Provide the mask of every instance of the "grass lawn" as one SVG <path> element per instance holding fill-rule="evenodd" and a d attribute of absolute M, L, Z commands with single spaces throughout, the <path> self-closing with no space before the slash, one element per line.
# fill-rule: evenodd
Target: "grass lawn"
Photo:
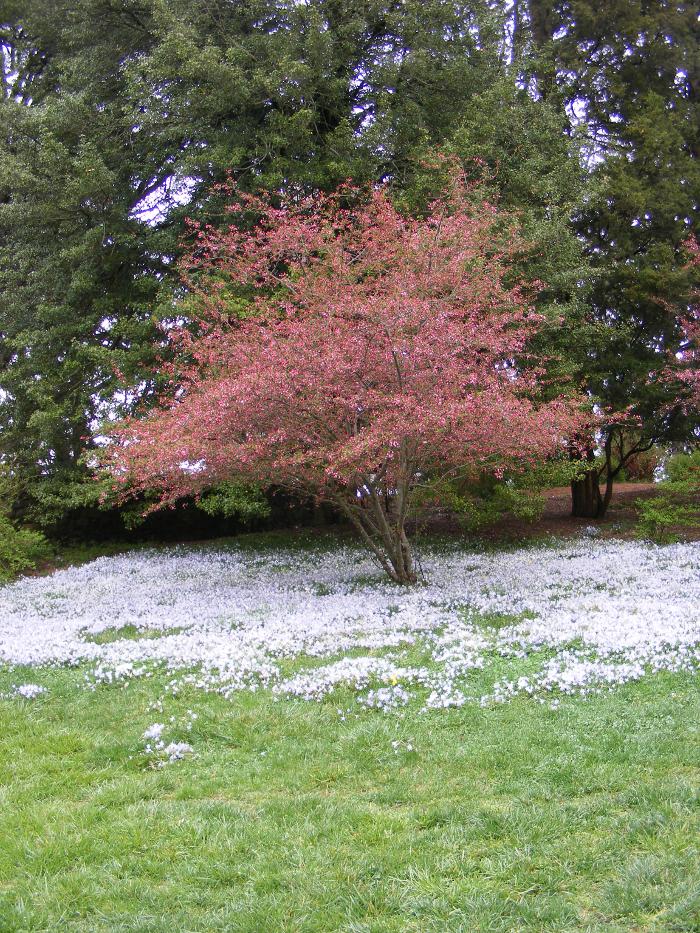
<path fill-rule="evenodd" d="M 157 712 L 148 706 L 164 691 L 165 675 L 84 691 L 80 668 L 40 672 L 49 694 L 31 702 L 19 698 L 0 700 L 0 931 L 96 932 L 101 931 L 266 931 L 397 931 L 700 931 L 700 684 L 689 674 L 661 674 L 586 700 L 565 698 L 557 711 L 526 697 L 483 710 L 478 705 L 419 713 L 415 702 L 396 714 L 363 711 L 341 718 L 342 692 L 319 703 L 273 700 L 267 692 L 235 694 L 232 700 L 186 688 Z M 176 733 L 190 709 L 198 713 L 191 730 L 177 735 L 194 746 L 195 755 L 159 768 L 150 767 L 141 735 L 150 724 L 176 716 Z M 37 680 L 36 671 L 0 671 L 0 692 L 23 680 Z"/>

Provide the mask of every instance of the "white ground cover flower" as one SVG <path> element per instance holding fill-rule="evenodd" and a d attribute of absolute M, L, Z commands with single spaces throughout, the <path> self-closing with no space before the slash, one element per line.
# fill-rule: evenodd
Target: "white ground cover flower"
<path fill-rule="evenodd" d="M 517 695 L 586 694 L 663 670 L 694 670 L 700 662 L 700 544 L 665 545 L 582 538 L 555 546 L 482 554 L 464 550 L 422 557 L 428 584 L 403 590 L 380 577 L 364 552 L 340 544 L 330 552 L 169 549 L 104 558 L 45 577 L 25 579 L 0 589 L 0 662 L 11 666 L 86 665 L 88 684 L 123 682 L 151 674 L 158 664 L 173 672 L 172 693 L 185 683 L 226 694 L 269 687 L 281 698 L 320 700 L 340 686 L 359 692 L 367 706 L 390 710 L 419 693 L 427 709 L 505 701 Z M 517 659 L 534 655 L 541 660 L 537 673 L 496 681 L 486 695 L 469 684 L 498 657 Z M 291 677 L 281 674 L 280 662 L 294 661 L 301 669 Z M 484 623 L 484 615 L 500 614 L 492 626 Z"/>
<path fill-rule="evenodd" d="M 47 693 L 46 688 L 37 684 L 31 683 L 25 683 L 18 685 L 13 685 L 8 697 L 17 696 L 25 699 L 32 700 L 37 698 L 42 695 Z"/>
<path fill-rule="evenodd" d="M 410 701 L 410 693 L 404 688 L 397 685 L 370 690 L 365 696 L 358 697 L 358 700 L 361 704 L 369 708 L 374 708 L 386 711 L 405 705 Z"/>
<path fill-rule="evenodd" d="M 154 723 L 143 732 L 144 750 L 145 754 L 151 758 L 151 767 L 162 767 L 166 764 L 180 760 L 193 753 L 193 747 L 187 742 L 170 741 L 166 746 L 163 736 L 167 726 L 163 723 Z M 186 727 L 190 728 L 197 715 L 191 710 L 187 710 Z M 174 716 L 170 718 L 171 726 L 178 724 Z"/>
<path fill-rule="evenodd" d="M 143 738 L 147 740 L 157 742 L 161 740 L 162 734 L 165 728 L 165 725 L 161 723 L 154 723 L 144 731 Z"/>
<path fill-rule="evenodd" d="M 189 743 L 181 742 L 171 742 L 162 750 L 167 757 L 168 762 L 171 763 L 183 759 L 187 755 L 193 753 L 193 748 Z"/>
<path fill-rule="evenodd" d="M 415 749 L 413 745 L 410 741 L 408 742 L 404 742 L 400 740 L 395 740 L 391 742 L 391 746 L 395 754 L 398 754 L 402 751 L 411 752 Z"/>

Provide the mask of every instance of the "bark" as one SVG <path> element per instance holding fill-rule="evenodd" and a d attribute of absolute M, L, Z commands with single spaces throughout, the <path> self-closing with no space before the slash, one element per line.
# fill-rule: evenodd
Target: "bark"
<path fill-rule="evenodd" d="M 375 488 L 370 487 L 373 525 L 377 529 L 392 570 L 391 576 L 397 583 L 408 584 L 415 583 L 417 579 L 414 567 L 412 551 L 405 531 L 403 502 L 405 498 L 403 489 L 398 491 L 395 500 L 379 493 Z"/>
<path fill-rule="evenodd" d="M 598 468 L 593 468 L 586 471 L 581 478 L 572 480 L 571 484 L 572 500 L 572 516 L 579 518 L 600 518 L 603 505 L 603 498 L 600 488 L 600 476 Z"/>
<path fill-rule="evenodd" d="M 645 443 L 639 442 L 633 444 L 628 451 L 624 451 L 624 435 L 620 433 L 617 455 L 618 461 L 617 466 L 613 467 L 613 444 L 615 429 L 611 429 L 604 444 L 605 463 L 602 469 L 592 467 L 579 479 L 571 482 L 572 498 L 572 516 L 599 519 L 604 519 L 612 498 L 615 479 L 629 459 L 636 454 L 645 452 L 653 447 L 654 439 Z M 605 477 L 605 490 L 601 493 L 600 480 L 603 473 Z"/>
<path fill-rule="evenodd" d="M 654 438 L 645 443 L 640 441 L 633 444 L 626 453 L 624 449 L 625 436 L 621 431 L 619 445 L 617 466 L 613 469 L 613 432 L 609 436 L 605 445 L 605 453 L 606 461 L 605 465 L 606 485 L 597 517 L 603 519 L 606 513 L 612 497 L 614 481 L 629 459 L 637 454 L 645 452 L 651 449 L 654 443 Z"/>
<path fill-rule="evenodd" d="M 530 0 L 529 8 L 532 36 L 535 45 L 538 50 L 545 49 L 552 39 L 553 35 L 554 3 L 549 0 Z"/>
<path fill-rule="evenodd" d="M 522 38 L 522 20 L 520 4 L 523 0 L 513 0 L 512 11 L 512 53 L 513 61 L 519 61 L 523 43 Z"/>
<path fill-rule="evenodd" d="M 326 514 L 321 503 L 315 500 L 312 504 L 312 524 L 315 526 L 323 526 L 327 524 Z"/>
<path fill-rule="evenodd" d="M 601 499 L 597 517 L 601 519 L 605 516 L 608 507 L 612 497 L 614 479 L 621 469 L 625 461 L 622 455 L 622 447 L 619 466 L 614 470 L 612 466 L 613 456 L 613 443 L 614 431 L 611 430 L 608 434 L 604 445 L 605 461 L 605 473 L 606 479 L 605 492 Z"/>
<path fill-rule="evenodd" d="M 537 88 L 543 99 L 547 99 L 556 88 L 556 68 L 552 55 L 552 43 L 555 26 L 555 10 L 553 0 L 529 0 L 529 12 L 531 35 L 537 61 L 536 70 Z"/>
<path fill-rule="evenodd" d="M 336 503 L 357 530 L 361 538 L 384 571 L 395 582 L 408 585 L 417 583 L 417 575 L 411 546 L 405 530 L 405 498 L 403 489 L 396 497 L 388 497 L 372 485 L 368 484 L 369 495 L 362 499 L 350 501 L 341 495 L 335 499 Z"/>
<path fill-rule="evenodd" d="M 614 475 L 613 473 L 608 473 L 606 480 L 605 491 L 602 497 L 598 516 L 597 517 L 601 519 L 604 518 L 611 500 L 613 491 Z"/>

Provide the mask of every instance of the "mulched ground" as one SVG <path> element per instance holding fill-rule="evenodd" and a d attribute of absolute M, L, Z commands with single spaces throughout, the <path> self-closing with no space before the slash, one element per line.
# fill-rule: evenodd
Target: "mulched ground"
<path fill-rule="evenodd" d="M 572 518 L 571 513 L 571 492 L 569 487 L 553 488 L 545 492 L 546 503 L 544 515 L 539 523 L 542 532 L 565 535 L 579 534 L 582 528 L 595 524 L 599 526 L 602 534 L 613 533 L 617 536 L 633 530 L 630 526 L 636 522 L 637 514 L 635 503 L 638 499 L 648 498 L 656 494 L 656 485 L 652 482 L 618 483 L 614 488 L 612 499 L 605 518 L 601 523 L 588 519 Z"/>
<path fill-rule="evenodd" d="M 546 536 L 567 537 L 580 535 L 583 529 L 592 525 L 598 527 L 600 538 L 634 538 L 637 515 L 635 503 L 638 499 L 652 497 L 657 491 L 654 483 L 641 482 L 616 484 L 606 518 L 600 522 L 584 518 L 572 518 L 571 513 L 571 492 L 569 486 L 553 488 L 544 491 L 546 503 L 544 512 L 541 518 L 532 523 L 510 516 L 506 516 L 491 526 L 480 530 L 478 537 L 486 541 L 525 540 Z M 453 519 L 445 517 L 440 524 L 440 530 L 448 533 L 459 531 Z M 700 537 L 696 530 L 682 536 L 692 540 Z"/>

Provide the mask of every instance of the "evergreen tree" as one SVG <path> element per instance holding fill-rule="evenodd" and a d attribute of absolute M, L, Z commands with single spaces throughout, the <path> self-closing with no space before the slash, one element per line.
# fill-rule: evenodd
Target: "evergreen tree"
<path fill-rule="evenodd" d="M 670 442 L 690 437 L 696 424 L 673 393 L 673 384 L 657 376 L 681 344 L 684 335 L 680 326 L 698 274 L 687 261 L 685 244 L 696 226 L 700 200 L 698 79 L 700 74 L 700 28 L 695 4 L 668 4 L 659 0 L 616 0 L 602 5 L 585 0 L 532 0 L 515 5 L 519 49 L 523 49 L 522 74 L 534 93 L 556 103 L 586 135 L 590 184 L 585 204 L 574 219 L 593 269 L 590 315 L 594 336 L 582 365 L 581 378 L 602 407 L 603 422 L 599 437 L 605 459 L 573 486 L 575 514 L 602 517 L 611 498 L 613 481 L 627 459 L 659 442 Z M 605 494 L 600 493 L 599 479 L 606 478 Z M 587 454 L 593 459 L 593 441 Z"/>
<path fill-rule="evenodd" d="M 73 481 L 81 475 L 79 460 L 93 421 L 114 382 L 115 366 L 133 374 L 133 363 L 143 360 L 153 339 L 152 311 L 159 278 L 164 272 L 164 252 L 153 249 L 153 231 L 144 229 L 130 213 L 145 183 L 140 153 L 130 146 L 130 127 L 123 110 L 121 62 L 145 36 L 140 23 L 103 4 L 104 21 L 100 30 L 83 21 L 81 5 L 26 3 L 3 10 L 3 96 L 0 106 L 0 389 L 1 454 L 13 480 L 15 512 L 23 513 L 37 503 L 33 490 L 42 489 L 60 513 L 75 492 Z"/>

